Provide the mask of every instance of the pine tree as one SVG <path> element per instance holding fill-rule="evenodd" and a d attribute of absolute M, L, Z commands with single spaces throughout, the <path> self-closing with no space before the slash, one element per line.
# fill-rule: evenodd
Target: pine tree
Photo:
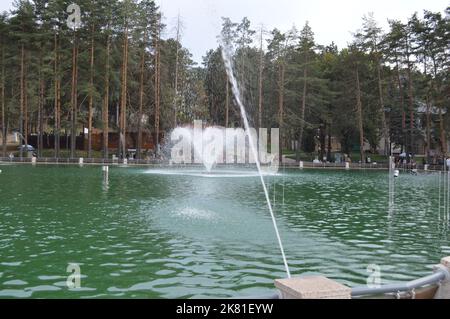
<path fill-rule="evenodd" d="M 314 34 L 312 30 L 307 22 L 301 32 L 300 37 L 300 47 L 299 49 L 301 52 L 303 63 L 303 80 L 302 99 L 300 113 L 300 129 L 298 137 L 297 157 L 297 161 L 300 161 L 300 154 L 301 148 L 303 141 L 303 136 L 305 124 L 305 113 L 307 104 L 308 90 L 308 76 L 309 66 L 311 62 L 311 57 L 312 51 L 315 45 L 314 40 Z"/>
<path fill-rule="evenodd" d="M 1 70 L 0 81 L 0 90 L 1 99 L 0 97 L 1 113 L 2 140 L 2 157 L 6 157 L 7 147 L 7 138 L 6 115 L 6 104 L 5 87 L 6 83 L 5 82 L 5 52 L 6 52 L 5 48 L 7 39 L 6 40 L 7 30 L 7 23 L 8 23 L 6 15 L 0 15 L 0 66 Z"/>

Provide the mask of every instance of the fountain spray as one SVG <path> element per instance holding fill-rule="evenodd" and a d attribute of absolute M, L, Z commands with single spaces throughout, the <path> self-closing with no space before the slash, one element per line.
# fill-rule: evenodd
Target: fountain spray
<path fill-rule="evenodd" d="M 242 101 L 238 84 L 233 72 L 231 54 L 231 49 L 225 45 L 225 41 L 222 41 L 222 57 L 224 62 L 227 75 L 229 80 L 231 84 L 233 94 L 240 109 L 241 115 L 243 119 L 245 131 L 246 131 L 249 137 L 249 145 L 255 160 L 258 171 L 264 191 L 267 203 L 271 216 L 273 224 L 282 256 L 284 264 L 288 278 L 291 278 L 291 276 L 280 235 L 267 188 L 264 179 L 256 146 L 253 139 L 250 134 L 250 127 L 246 111 Z"/>

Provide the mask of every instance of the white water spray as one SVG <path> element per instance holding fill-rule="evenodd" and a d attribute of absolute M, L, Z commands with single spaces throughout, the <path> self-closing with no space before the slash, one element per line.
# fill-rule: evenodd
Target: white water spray
<path fill-rule="evenodd" d="M 250 126 L 248 121 L 247 114 L 245 108 L 241 99 L 240 91 L 238 87 L 237 81 L 234 75 L 232 66 L 231 53 L 230 49 L 225 46 L 224 43 L 226 41 L 222 41 L 222 56 L 225 66 L 228 78 L 231 84 L 233 94 L 240 109 L 241 114 L 243 119 L 245 131 L 249 134 L 250 132 Z M 252 138 L 249 138 L 249 145 L 255 160 L 258 171 L 264 191 L 267 203 L 271 216 L 273 224 L 276 234 L 278 242 L 281 252 L 284 264 L 288 278 L 292 278 L 290 272 L 283 246 L 272 207 L 268 191 L 266 186 L 261 168 L 260 162 L 257 149 Z"/>

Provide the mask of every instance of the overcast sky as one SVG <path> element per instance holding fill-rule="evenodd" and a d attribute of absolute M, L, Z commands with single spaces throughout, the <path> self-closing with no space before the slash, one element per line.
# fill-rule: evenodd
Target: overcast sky
<path fill-rule="evenodd" d="M 220 31 L 222 16 L 228 17 L 237 22 L 247 15 L 256 30 L 262 22 L 268 31 L 276 27 L 284 31 L 295 25 L 300 29 L 307 20 L 313 29 L 317 43 L 327 45 L 333 41 L 340 47 L 345 46 L 351 39 L 351 33 L 360 28 L 362 16 L 372 11 L 382 27 L 387 27 L 387 19 L 398 19 L 404 21 L 416 11 L 422 13 L 424 9 L 435 11 L 444 11 L 446 7 L 450 5 L 450 0 L 370 0 L 312 0 L 308 1 L 302 0 L 155 0 L 162 8 L 167 26 L 166 37 L 175 35 L 174 28 L 178 14 L 181 15 L 184 26 L 183 45 L 192 52 L 196 61 L 200 62 L 206 51 L 217 46 L 217 35 Z M 0 0 L 0 11 L 9 10 L 13 0 Z"/>

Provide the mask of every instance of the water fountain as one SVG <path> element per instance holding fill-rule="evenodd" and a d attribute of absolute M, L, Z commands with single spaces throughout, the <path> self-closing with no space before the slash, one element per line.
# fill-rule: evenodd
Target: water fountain
<path fill-rule="evenodd" d="M 212 170 L 225 164 L 234 168 L 243 166 L 256 165 L 256 159 L 265 166 L 260 165 L 264 175 L 276 174 L 278 170 L 278 155 L 279 151 L 278 142 L 279 133 L 277 129 L 272 129 L 271 134 L 272 145 L 271 146 L 271 154 L 267 154 L 267 130 L 260 130 L 258 139 L 256 134 L 256 130 L 253 129 L 249 132 L 242 129 L 234 129 L 218 127 L 209 127 L 203 128 L 203 121 L 194 121 L 194 127 L 179 127 L 173 130 L 171 134 L 171 140 L 173 144 L 169 145 L 171 161 L 170 159 L 170 166 L 178 165 L 188 165 L 192 164 L 204 168 L 206 174 L 217 174 Z M 254 146 L 258 140 L 259 140 L 259 152 L 255 155 L 249 146 L 250 140 Z M 248 170 L 241 174 L 248 175 Z M 219 173 L 223 173 L 222 169 Z"/>
<path fill-rule="evenodd" d="M 231 48 L 223 45 L 222 56 L 235 100 L 239 107 L 245 129 L 229 129 L 217 127 L 211 127 L 203 128 L 203 121 L 194 121 L 194 127 L 178 127 L 171 132 L 171 141 L 176 144 L 170 146 L 171 160 L 169 169 L 151 169 L 146 173 L 162 175 L 176 175 L 210 177 L 236 177 L 240 178 L 245 177 L 259 178 L 262 186 L 267 204 L 287 275 L 290 279 L 290 272 L 268 191 L 265 181 L 264 176 L 277 174 L 279 166 L 279 129 L 271 129 L 271 154 L 267 154 L 267 135 L 260 128 L 259 135 L 259 143 L 256 135 L 256 131 L 250 127 L 245 107 L 242 101 L 239 87 L 233 72 L 231 56 Z M 255 164 L 257 172 L 246 169 L 236 170 L 235 162 L 240 163 Z M 227 169 L 213 170 L 216 166 L 225 163 L 230 164 L 231 160 L 233 170 Z M 185 165 L 191 164 L 202 165 L 204 170 L 198 167 L 186 169 Z M 177 169 L 173 169 L 174 163 L 181 166 Z M 240 146 L 236 141 L 241 141 Z"/>
<path fill-rule="evenodd" d="M 231 50 L 229 46 L 223 45 L 222 48 L 222 57 L 224 61 L 227 74 L 229 80 L 231 84 L 233 94 L 237 103 L 239 106 L 243 120 L 245 129 L 248 132 L 250 132 L 250 127 L 246 111 L 242 101 L 240 91 L 235 77 L 233 71 L 231 55 Z M 258 154 L 256 146 L 252 138 L 249 139 L 250 148 L 252 152 L 255 159 L 257 168 L 259 173 L 262 186 L 264 190 L 266 200 L 276 234 L 281 253 L 288 278 L 291 277 L 289 268 L 285 254 L 281 238 L 279 233 L 278 228 L 272 207 L 268 191 L 264 179 L 263 174 L 260 163 L 258 158 Z M 221 41 L 224 43 L 226 41 Z"/>

